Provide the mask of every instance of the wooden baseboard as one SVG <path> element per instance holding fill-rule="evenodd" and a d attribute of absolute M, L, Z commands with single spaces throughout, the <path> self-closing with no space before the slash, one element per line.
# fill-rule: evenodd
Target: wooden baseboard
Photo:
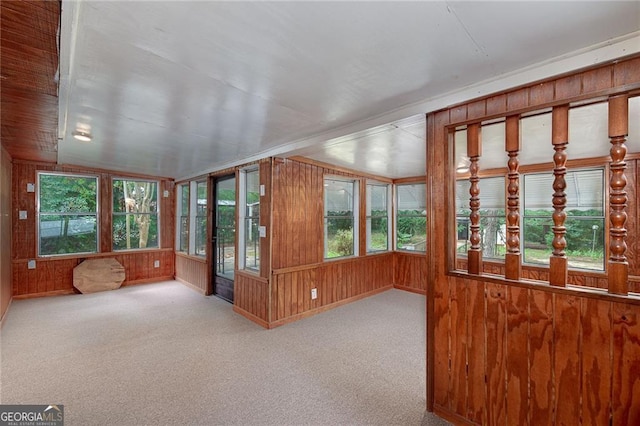
<path fill-rule="evenodd" d="M 394 287 L 390 285 L 345 299 L 298 314 L 285 318 L 269 323 L 269 328 L 274 328 L 309 317 L 346 304 L 386 291 Z"/>
<path fill-rule="evenodd" d="M 208 294 L 207 293 L 206 289 L 203 289 L 178 277 L 172 278 L 189 288 L 201 294 L 206 296 Z"/>
<path fill-rule="evenodd" d="M 167 276 L 165 277 L 156 277 L 137 280 L 127 281 L 123 282 L 122 287 L 133 286 L 135 285 L 154 284 L 166 281 L 173 281 L 175 277 L 171 276 Z"/>
<path fill-rule="evenodd" d="M 434 405 L 434 409 L 433 413 L 438 416 L 451 423 L 455 425 L 475 425 L 477 424 L 455 413 L 449 411 L 438 405 Z"/>
<path fill-rule="evenodd" d="M 418 294 L 425 295 L 426 297 L 426 290 L 422 289 L 419 289 L 406 286 L 398 285 L 394 285 L 393 287 L 397 289 L 401 290 Z"/>
<path fill-rule="evenodd" d="M 238 307 L 234 305 L 233 307 L 233 311 L 243 316 L 249 320 L 256 323 L 261 326 L 267 329 L 271 328 L 268 322 L 243 309 Z"/>
<path fill-rule="evenodd" d="M 61 290 L 45 292 L 33 293 L 17 295 L 12 296 L 15 299 L 27 299 L 45 297 L 58 296 L 62 295 L 77 294 L 81 293 L 77 293 L 72 289 L 68 289 L 66 290 Z"/>

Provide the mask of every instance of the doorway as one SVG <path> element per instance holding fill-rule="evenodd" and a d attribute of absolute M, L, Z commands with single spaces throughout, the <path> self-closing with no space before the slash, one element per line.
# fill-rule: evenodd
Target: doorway
<path fill-rule="evenodd" d="M 213 196 L 215 208 L 212 245 L 214 255 L 213 270 L 213 294 L 231 303 L 234 299 L 234 278 L 236 243 L 236 180 L 235 175 L 222 177 L 214 180 L 213 191 Z"/>

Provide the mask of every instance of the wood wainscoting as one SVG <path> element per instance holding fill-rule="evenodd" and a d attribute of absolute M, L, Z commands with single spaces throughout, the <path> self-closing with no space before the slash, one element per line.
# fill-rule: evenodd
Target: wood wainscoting
<path fill-rule="evenodd" d="M 362 257 L 358 257 L 341 260 L 329 261 L 309 266 L 288 268 L 274 271 L 271 289 L 271 319 L 270 326 L 278 326 L 366 296 L 391 288 L 393 280 L 393 253 L 385 253 Z M 311 291 L 314 287 L 317 291 L 317 299 L 311 299 Z"/>
<path fill-rule="evenodd" d="M 115 258 L 124 266 L 126 277 L 124 285 L 157 282 L 173 278 L 175 267 L 174 257 L 175 214 L 173 188 L 173 180 L 146 176 L 131 176 L 109 171 L 18 160 L 14 160 L 12 174 L 12 219 L 13 223 L 12 240 L 12 281 L 13 295 L 17 297 L 33 297 L 69 293 L 73 293 L 73 269 L 86 258 Z M 99 242 L 98 253 L 41 257 L 37 257 L 37 207 L 36 192 L 27 192 L 27 184 L 37 184 L 37 175 L 38 171 L 94 175 L 99 177 L 99 213 L 98 222 Z M 122 251 L 113 251 L 112 246 L 112 177 L 122 178 L 127 177 L 154 180 L 158 182 L 158 189 L 160 248 Z M 28 260 L 36 260 L 36 269 L 28 269 Z M 18 218 L 18 211 L 26 211 L 28 217 L 22 220 Z M 161 196 L 166 190 L 170 196 Z M 155 261 L 159 261 L 159 267 L 155 266 Z"/>
<path fill-rule="evenodd" d="M 73 269 L 87 258 L 115 258 L 125 269 L 125 280 L 123 286 L 154 282 L 173 279 L 174 273 L 174 256 L 173 249 L 140 251 L 121 253 L 104 253 L 84 257 L 44 258 L 36 259 L 36 269 L 29 269 L 26 259 L 14 260 L 13 265 L 13 294 L 15 298 L 36 297 L 50 295 L 74 293 L 73 282 Z M 159 261 L 159 267 L 155 267 L 155 261 Z"/>
<path fill-rule="evenodd" d="M 175 252 L 175 278 L 184 284 L 202 294 L 208 294 L 209 282 L 209 274 L 207 260 L 204 258 L 198 258 L 193 256 L 189 256 L 180 252 Z"/>
<path fill-rule="evenodd" d="M 249 273 L 242 271 L 236 271 L 234 286 L 234 311 L 261 325 L 266 328 L 270 328 L 269 301 L 269 281 L 255 274 Z"/>
<path fill-rule="evenodd" d="M 427 278 L 427 258 L 425 253 L 414 253 L 398 251 L 393 253 L 394 287 L 400 289 L 421 294 L 426 294 Z"/>
<path fill-rule="evenodd" d="M 585 424 L 636 424 L 640 417 L 638 401 L 640 346 L 640 305 L 601 298 L 597 295 L 581 296 L 566 290 L 509 285 L 457 275 L 435 291 L 434 336 L 437 342 L 434 363 L 434 406 L 436 413 L 455 421 L 466 420 L 479 424 L 575 424 L 578 418 Z"/>
<path fill-rule="evenodd" d="M 616 198 L 615 208 L 627 212 L 627 223 L 619 219 L 610 223 L 617 252 L 623 252 L 623 260 L 611 257 L 604 273 L 568 271 L 567 283 L 595 288 L 554 285 L 550 284 L 553 266 L 532 268 L 516 263 L 484 262 L 477 274 L 459 271 L 464 262 L 456 261 L 456 229 L 454 193 L 456 174 L 451 148 L 454 130 L 459 126 L 505 117 L 510 119 L 541 110 L 590 101 L 608 101 L 619 96 L 636 96 L 640 91 L 640 57 L 635 56 L 554 79 L 536 83 L 429 114 L 427 120 L 428 214 L 439 219 L 429 222 L 427 309 L 427 369 L 432 373 L 427 380 L 427 406 L 438 414 L 459 424 L 604 424 L 621 425 L 640 424 L 640 297 L 626 292 L 637 290 L 639 268 L 638 243 L 640 232 L 638 221 L 638 153 L 631 155 L 624 171 L 627 181 L 625 206 Z M 515 186 L 508 194 L 512 197 L 521 197 Z M 612 261 L 620 273 L 612 280 Z M 613 183 L 618 191 L 623 178 Z M 554 155 L 551 140 L 546 149 Z M 514 239 L 510 247 L 517 248 L 518 240 Z M 601 165 L 606 166 L 611 159 L 604 159 Z M 614 203 L 609 198 L 606 211 Z M 522 275 L 514 267 L 522 265 Z"/>

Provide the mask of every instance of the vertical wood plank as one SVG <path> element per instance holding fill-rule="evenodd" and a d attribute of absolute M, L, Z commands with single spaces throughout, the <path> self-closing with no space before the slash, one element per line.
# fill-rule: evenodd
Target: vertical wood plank
<path fill-rule="evenodd" d="M 554 368 L 554 410 L 555 424 L 575 424 L 576 420 L 580 418 L 581 392 L 581 361 L 580 356 L 581 352 L 580 337 L 580 298 L 570 295 L 554 294 Z"/>
<path fill-rule="evenodd" d="M 530 378 L 530 404 L 529 423 L 539 425 L 553 424 L 552 400 L 553 396 L 552 364 L 553 348 L 553 318 L 552 295 L 544 291 L 536 290 L 531 290 L 529 302 L 530 308 L 530 334 L 529 338 L 530 352 L 529 364 Z"/>
<path fill-rule="evenodd" d="M 462 416 L 466 415 L 467 407 L 467 340 L 468 336 L 467 329 L 467 290 L 468 284 L 467 280 L 456 279 L 450 287 L 450 311 L 451 331 L 450 335 L 451 343 L 450 355 L 451 361 L 451 372 L 449 376 L 449 394 L 448 398 L 452 410 Z"/>
<path fill-rule="evenodd" d="M 468 338 L 468 407 L 466 417 L 472 421 L 481 424 L 486 424 L 487 420 L 486 415 L 486 409 L 487 405 L 485 379 L 486 375 L 485 364 L 485 317 L 484 313 L 485 303 L 485 284 L 480 281 L 471 280 L 468 289 Z"/>
<path fill-rule="evenodd" d="M 487 290 L 485 310 L 486 324 L 486 371 L 487 381 L 486 385 L 487 423 L 493 425 L 506 425 L 506 361 L 506 328 L 507 324 L 506 305 L 506 286 L 489 282 L 486 286 Z"/>
<path fill-rule="evenodd" d="M 449 326 L 450 322 L 449 295 L 449 287 L 448 280 L 445 278 L 439 280 L 434 287 L 434 324 L 433 328 L 434 332 L 434 341 L 439 342 L 434 349 L 434 370 L 432 373 L 434 377 L 434 403 L 442 407 L 448 407 L 449 396 L 448 392 L 449 374 Z"/>
<path fill-rule="evenodd" d="M 611 343 L 612 329 L 611 302 L 585 298 L 581 299 L 582 349 L 582 396 L 581 417 L 584 425 L 590 425 L 609 424 L 611 412 Z"/>
<path fill-rule="evenodd" d="M 614 303 L 613 308 L 613 365 L 615 369 L 613 377 L 612 425 L 640 425 L 640 308 L 634 305 L 621 303 Z"/>
<path fill-rule="evenodd" d="M 529 421 L 528 415 L 529 411 L 529 352 L 528 348 L 529 340 L 529 290 L 516 287 L 508 287 L 507 294 L 507 349 L 506 364 L 507 386 L 506 392 L 507 396 L 507 424 L 528 425 Z"/>

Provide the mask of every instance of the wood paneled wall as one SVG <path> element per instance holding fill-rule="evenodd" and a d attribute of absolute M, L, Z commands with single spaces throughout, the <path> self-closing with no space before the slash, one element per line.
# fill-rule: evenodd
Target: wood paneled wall
<path fill-rule="evenodd" d="M 353 301 L 368 295 L 391 288 L 393 280 L 393 266 L 392 253 L 380 254 L 334 261 L 330 261 L 302 268 L 291 268 L 274 272 L 271 288 L 271 325 L 275 326 L 304 317 L 310 313 L 317 312 L 342 303 Z M 317 299 L 311 300 L 311 292 L 313 288 L 317 288 Z"/>
<path fill-rule="evenodd" d="M 12 174 L 13 178 L 12 193 L 13 206 L 12 217 L 13 225 L 13 294 L 19 297 L 73 292 L 72 269 L 87 257 L 114 257 L 124 266 L 126 274 L 125 285 L 174 278 L 174 244 L 175 214 L 173 190 L 173 181 L 159 178 L 136 176 L 129 176 L 120 173 L 41 163 L 14 161 Z M 99 219 L 100 245 L 99 253 L 58 257 L 37 258 L 36 224 L 36 193 L 26 192 L 27 183 L 37 184 L 37 171 L 51 171 L 99 175 L 100 181 Z M 159 180 L 158 197 L 160 208 L 160 248 L 156 250 L 141 250 L 122 252 L 112 252 L 111 227 L 112 204 L 111 177 L 127 177 Z M 27 265 L 28 259 L 36 259 L 36 269 L 28 270 Z M 27 220 L 18 220 L 18 214 L 21 209 L 27 211 Z M 163 190 L 169 190 L 170 197 L 163 197 Z M 154 266 L 155 260 L 159 261 L 159 268 Z"/>
<path fill-rule="evenodd" d="M 556 292 L 459 277 L 453 277 L 437 289 L 434 322 L 437 345 L 434 370 L 436 411 L 454 415 L 453 419 L 464 418 L 478 424 L 609 424 L 610 415 L 614 425 L 638 424 L 640 413 L 638 390 L 640 386 L 640 310 L 638 305 L 583 296 L 569 292 Z"/>
<path fill-rule="evenodd" d="M 624 297 L 594 290 L 551 287 L 547 282 L 509 281 L 499 276 L 455 272 L 455 231 L 455 209 L 452 195 L 455 187 L 455 172 L 451 159 L 449 132 L 450 126 L 536 110 L 556 105 L 640 90 L 640 57 L 635 57 L 485 98 L 427 115 L 428 212 L 435 220 L 429 222 L 429 279 L 427 289 L 427 366 L 431 374 L 427 386 L 427 405 L 441 415 L 458 423 L 495 424 L 610 424 L 619 425 L 640 424 L 640 299 L 635 296 Z M 627 171 L 631 182 L 628 212 L 633 212 L 635 219 L 627 223 L 631 275 L 638 275 L 637 241 L 640 237 L 638 226 L 637 161 Z M 501 274 L 500 267 L 488 266 L 492 273 Z"/>
<path fill-rule="evenodd" d="M 0 323 L 1 325 L 12 298 L 12 267 L 11 256 L 12 226 L 11 201 L 12 203 L 11 190 L 12 168 L 11 157 L 5 149 L 0 147 L 0 235 L 3 235 L 0 239 Z"/>
<path fill-rule="evenodd" d="M 254 274 L 242 272 L 237 272 L 235 276 L 234 289 L 234 311 L 241 314 L 266 328 L 270 328 L 269 293 L 269 280 L 259 277 Z"/>
<path fill-rule="evenodd" d="M 337 175 L 331 170 L 318 166 L 288 159 L 276 159 L 274 163 L 273 176 L 273 184 L 272 243 L 272 268 L 277 269 L 321 263 L 324 255 L 322 242 L 324 238 L 323 231 L 323 180 L 325 174 Z"/>
<path fill-rule="evenodd" d="M 56 162 L 57 158 L 58 98 L 58 85 L 56 75 L 58 68 L 58 33 L 60 21 L 61 1 L 0 1 L 0 39 L 2 54 L 0 69 L 2 77 L 0 104 L 0 124 L 2 145 L 11 155 L 13 159 Z"/>
<path fill-rule="evenodd" d="M 177 252 L 175 255 L 175 275 L 176 279 L 186 284 L 203 294 L 208 294 L 209 281 L 209 277 L 207 261 L 203 259 Z"/>
<path fill-rule="evenodd" d="M 267 327 L 273 327 L 391 287 L 393 283 L 393 253 L 364 255 L 365 250 L 360 246 L 360 256 L 340 260 L 324 261 L 323 209 L 324 179 L 325 175 L 359 178 L 361 191 L 365 183 L 365 178 L 318 163 L 289 159 L 275 159 L 269 164 L 261 163 L 261 183 L 271 190 L 271 195 L 261 200 L 261 225 L 268 227 L 267 239 L 261 243 L 261 277 L 236 273 L 236 311 Z M 317 288 L 319 298 L 311 300 L 311 288 Z M 365 213 L 361 207 L 361 217 Z"/>
<path fill-rule="evenodd" d="M 425 253 L 412 253 L 399 251 L 393 253 L 393 262 L 394 280 L 393 278 L 394 287 L 396 288 L 421 294 L 426 294 L 427 278 L 427 258 Z"/>

